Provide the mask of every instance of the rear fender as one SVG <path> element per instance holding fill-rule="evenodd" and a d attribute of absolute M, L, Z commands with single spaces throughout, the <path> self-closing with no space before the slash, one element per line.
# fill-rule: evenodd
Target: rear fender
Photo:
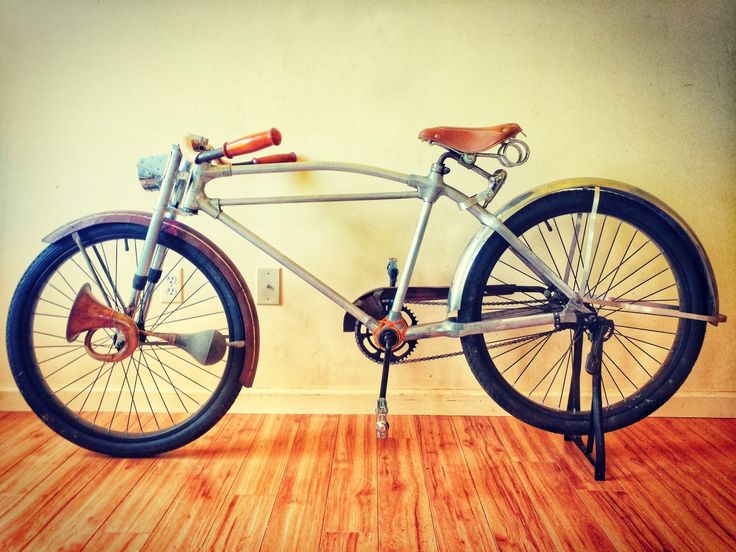
<path fill-rule="evenodd" d="M 195 230 L 175 220 L 163 219 L 162 232 L 179 238 L 197 249 L 209 258 L 216 266 L 228 283 L 236 298 L 244 322 L 246 347 L 240 379 L 243 386 L 251 388 L 256 373 L 259 351 L 259 328 L 256 308 L 250 291 L 240 272 L 230 259 L 209 239 Z M 42 239 L 47 243 L 54 243 L 76 232 L 98 224 L 127 223 L 149 226 L 151 218 L 150 214 L 133 211 L 118 211 L 93 214 L 73 221 L 52 232 Z"/>
<path fill-rule="evenodd" d="M 494 214 L 503 222 L 528 205 L 546 196 L 564 191 L 577 190 L 592 190 L 599 187 L 601 191 L 622 195 L 648 206 L 657 207 L 671 225 L 680 227 L 689 240 L 700 259 L 703 281 L 707 283 L 708 290 L 706 310 L 705 314 L 712 317 L 711 323 L 715 325 L 724 319 L 719 314 L 719 300 L 715 276 L 711 264 L 703 247 L 694 232 L 681 216 L 659 199 L 645 191 L 633 186 L 618 181 L 596 178 L 574 178 L 555 181 L 537 187 L 514 198 Z M 448 312 L 459 311 L 467 278 L 475 258 L 495 230 L 483 225 L 467 245 L 457 265 L 448 296 Z"/>

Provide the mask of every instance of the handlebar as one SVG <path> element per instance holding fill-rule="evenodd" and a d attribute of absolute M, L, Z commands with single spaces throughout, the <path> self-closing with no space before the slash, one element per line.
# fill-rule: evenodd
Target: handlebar
<path fill-rule="evenodd" d="M 258 151 L 271 146 L 281 144 L 282 135 L 276 128 L 272 128 L 266 131 L 246 136 L 224 143 L 222 147 L 202 152 L 197 155 L 195 161 L 198 164 L 224 158 L 230 159 L 237 156 Z M 253 159 L 253 163 L 267 163 L 295 161 L 297 157 L 293 154 L 280 154 L 275 156 L 266 156 L 257 161 Z M 273 157 L 279 157 L 279 161 L 269 160 Z M 286 156 L 293 156 L 293 158 Z"/>

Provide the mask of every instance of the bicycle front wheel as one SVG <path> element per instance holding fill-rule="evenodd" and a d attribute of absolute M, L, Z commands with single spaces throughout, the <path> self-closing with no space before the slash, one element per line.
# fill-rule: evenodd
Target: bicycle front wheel
<path fill-rule="evenodd" d="M 7 340 L 11 369 L 21 393 L 35 413 L 58 434 L 82 447 L 109 455 L 132 457 L 153 455 L 177 448 L 204 434 L 224 415 L 240 391 L 239 376 L 245 349 L 229 346 L 221 362 L 204 366 L 182 349 L 162 343 L 160 339 L 143 339 L 130 357 L 118 362 L 104 362 L 87 355 L 82 335 L 70 344 L 66 339 L 66 326 L 73 300 L 83 284 L 90 284 L 96 298 L 120 312 L 127 297 L 147 230 L 142 224 L 116 223 L 92 226 L 80 231 L 81 249 L 70 236 L 47 247 L 31 265 L 17 287 L 9 312 Z M 212 261 L 197 248 L 175 236 L 161 233 L 158 244 L 167 249 L 162 279 L 152 293 L 145 329 L 160 333 L 190 334 L 206 330 L 218 330 L 231 341 L 244 341 L 244 323 L 233 291 Z M 94 334 L 92 347 L 103 355 L 115 351 L 114 331 L 102 329 Z"/>
<path fill-rule="evenodd" d="M 597 211 L 592 215 L 593 190 L 576 190 L 557 193 L 537 200 L 512 216 L 505 224 L 575 291 L 592 298 L 654 303 L 689 312 L 704 313 L 705 301 L 700 260 L 684 233 L 654 206 L 602 189 Z M 495 333 L 490 341 L 481 334 L 462 338 L 463 350 L 476 379 L 498 404 L 514 416 L 530 424 L 549 431 L 581 435 L 589 432 L 591 380 L 572 368 L 584 364 L 590 345 L 583 324 L 566 329 L 532 328 Z M 604 343 L 602 367 L 603 430 L 616 430 L 647 416 L 671 397 L 688 376 L 700 350 L 705 332 L 705 322 L 629 312 L 592 303 L 587 306 L 616 325 L 612 337 Z M 472 264 L 458 318 L 467 323 L 495 313 L 505 316 L 558 311 L 562 308 L 548 297 L 552 291 L 513 253 L 506 241 L 496 234 L 490 237 Z M 500 297 L 483 297 L 486 285 L 513 284 L 526 287 L 524 291 Z M 580 391 L 580 405 L 569 396 L 574 377 Z"/>

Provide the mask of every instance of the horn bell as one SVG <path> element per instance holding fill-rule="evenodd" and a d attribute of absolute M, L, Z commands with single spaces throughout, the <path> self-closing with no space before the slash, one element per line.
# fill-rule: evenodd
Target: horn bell
<path fill-rule="evenodd" d="M 221 333 L 216 330 L 207 330 L 191 334 L 175 334 L 173 344 L 181 349 L 185 351 L 201 364 L 206 365 L 214 364 L 220 361 L 224 356 L 227 349 L 227 342 L 225 337 Z"/>
<path fill-rule="evenodd" d="M 102 304 L 93 296 L 89 283 L 85 283 L 80 289 L 74 302 L 67 322 L 66 335 L 67 342 L 73 342 L 82 332 L 87 332 L 84 342 L 87 352 L 92 358 L 106 362 L 117 362 L 130 356 L 135 350 L 139 343 L 139 329 L 133 319 Z M 118 337 L 124 338 L 124 345 L 114 353 L 110 354 L 99 353 L 92 348 L 92 335 L 101 328 L 112 328 L 118 331 Z"/>

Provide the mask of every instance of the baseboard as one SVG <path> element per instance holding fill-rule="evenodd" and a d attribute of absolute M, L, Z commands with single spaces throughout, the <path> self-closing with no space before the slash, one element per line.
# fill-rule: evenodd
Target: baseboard
<path fill-rule="evenodd" d="M 359 389 L 303 389 L 253 388 L 243 390 L 230 411 L 234 413 L 281 413 L 370 414 L 374 412 L 376 397 L 375 391 Z M 389 391 L 389 407 L 392 414 L 457 415 L 507 415 L 481 390 L 398 389 Z M 736 418 L 736 392 L 680 392 L 656 412 L 654 416 L 669 417 Z M 20 394 L 15 388 L 0 388 L 0 411 L 30 410 Z"/>

